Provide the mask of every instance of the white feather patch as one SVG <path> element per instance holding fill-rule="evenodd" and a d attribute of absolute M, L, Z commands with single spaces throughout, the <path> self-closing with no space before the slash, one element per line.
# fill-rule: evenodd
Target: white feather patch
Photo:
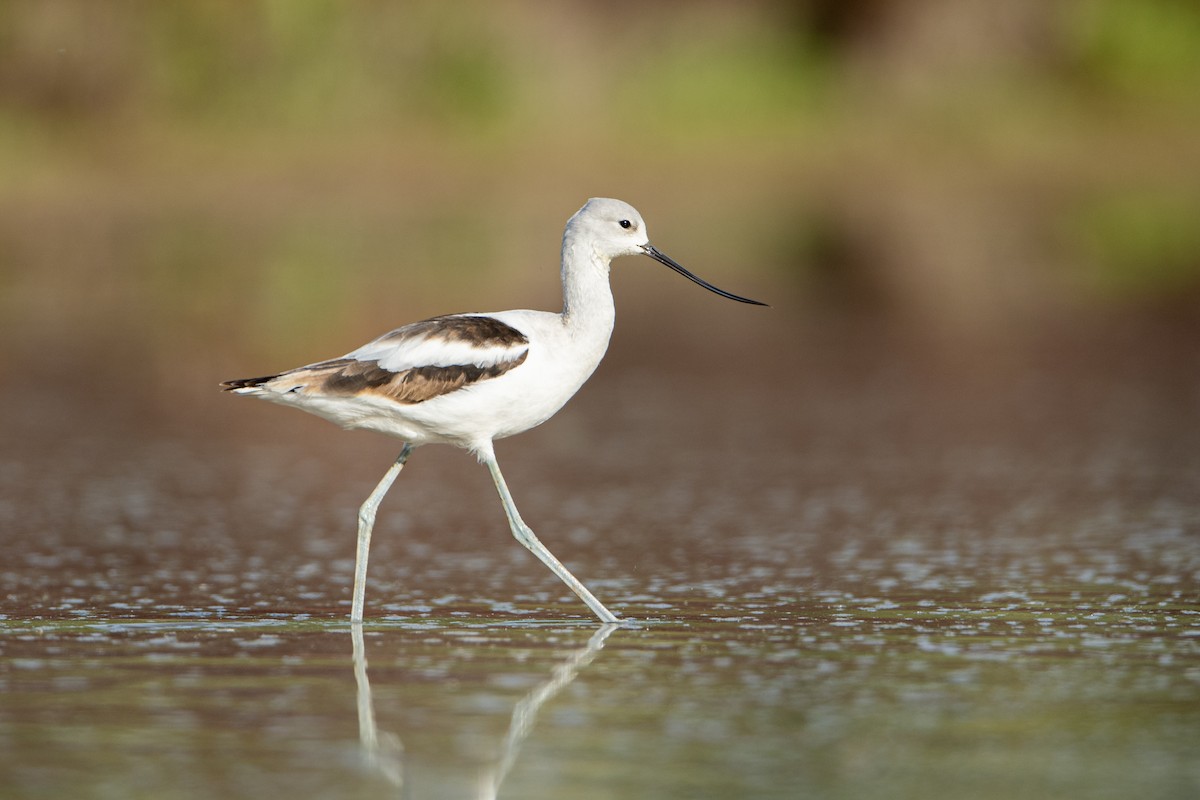
<path fill-rule="evenodd" d="M 381 369 L 397 372 L 419 367 L 445 367 L 474 365 L 480 367 L 488 367 L 520 358 L 529 348 L 528 342 L 508 342 L 493 340 L 479 343 L 446 338 L 431 321 L 393 331 L 349 353 L 345 357 L 360 361 L 375 361 Z"/>

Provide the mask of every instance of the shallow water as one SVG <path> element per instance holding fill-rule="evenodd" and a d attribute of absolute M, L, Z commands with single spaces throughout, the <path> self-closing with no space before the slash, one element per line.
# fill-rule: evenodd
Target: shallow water
<path fill-rule="evenodd" d="M 1138 328 L 974 361 L 920 350 L 880 350 L 874 330 L 833 341 L 809 330 L 734 332 L 730 346 L 758 356 L 741 361 L 713 352 L 673 367 L 657 353 L 615 359 L 557 420 L 497 448 L 521 511 L 546 543 L 627 625 L 600 629 L 579 602 L 509 536 L 486 472 L 465 455 L 436 447 L 417 451 L 379 514 L 362 630 L 348 626 L 355 509 L 394 456 L 395 445 L 264 404 L 218 395 L 180 408 L 153 398 L 136 408 L 56 391 L 6 395 L 6 417 L 24 422 L 0 458 L 0 510 L 5 556 L 0 568 L 0 786 L 4 797 L 922 797 L 1193 797 L 1200 789 L 1200 440 L 1195 356 L 1173 336 Z"/>

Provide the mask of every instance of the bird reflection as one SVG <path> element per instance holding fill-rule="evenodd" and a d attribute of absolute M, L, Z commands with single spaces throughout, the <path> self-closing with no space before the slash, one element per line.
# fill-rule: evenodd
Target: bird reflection
<path fill-rule="evenodd" d="M 353 661 L 357 692 L 357 707 L 360 743 L 369 767 L 375 770 L 389 782 L 399 788 L 403 787 L 403 746 L 398 736 L 390 733 L 379 734 L 376 724 L 366 662 L 362 624 L 352 624 L 351 629 L 353 648 Z"/>
<path fill-rule="evenodd" d="M 596 657 L 608 637 L 620 626 L 614 623 L 602 625 L 592 636 L 585 647 L 574 653 L 555 668 L 548 679 L 539 684 L 516 704 L 501 750 L 501 756 L 496 768 L 489 774 L 483 776 L 479 797 L 483 800 L 493 800 L 497 795 L 500 785 L 515 761 L 520 746 L 531 731 L 537 714 L 542 706 L 570 683 L 580 671 Z"/>
<path fill-rule="evenodd" d="M 504 779 L 515 762 L 521 746 L 532 730 L 541 707 L 572 682 L 580 671 L 593 661 L 610 635 L 619 628 L 620 624 L 604 624 L 594 633 L 584 647 L 573 653 L 554 668 L 549 677 L 531 690 L 516 704 L 494 768 L 481 775 L 478 797 L 482 800 L 494 800 Z M 353 660 L 357 691 L 357 707 L 361 748 L 369 766 L 393 785 L 402 790 L 404 783 L 403 745 L 396 734 L 378 731 L 376 723 L 365 654 L 362 625 L 351 625 Z"/>

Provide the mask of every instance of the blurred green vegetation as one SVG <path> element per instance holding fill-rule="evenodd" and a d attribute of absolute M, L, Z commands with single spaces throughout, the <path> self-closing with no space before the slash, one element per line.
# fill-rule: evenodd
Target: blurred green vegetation
<path fill-rule="evenodd" d="M 1074 17 L 1066 27 L 1079 73 L 1096 82 L 1100 89 L 1120 91 L 1133 96 L 1158 95 L 1194 103 L 1200 74 L 1200 5 L 1188 0 L 1109 0 L 1105 2 L 1079 3 Z"/>
<path fill-rule="evenodd" d="M 1095 267 L 1089 273 L 1095 288 L 1120 296 L 1161 295 L 1195 289 L 1200 269 L 1200 193 L 1175 197 L 1156 194 L 1144 195 L 1123 193 L 1107 198 L 1102 198 L 1080 210 L 1075 220 L 1075 241 Z"/>
<path fill-rule="evenodd" d="M 204 351 L 218 337 L 307 353 L 336 328 L 346 344 L 417 313 L 557 302 L 553 275 L 560 224 L 590 194 L 620 195 L 643 208 L 659 246 L 703 274 L 745 292 L 770 283 L 773 297 L 888 309 L 926 325 L 1007 330 L 1013 319 L 1093 303 L 1195 303 L 1200 291 L 1200 237 L 1195 233 L 1200 169 L 1200 5 L 1190 0 L 987 0 L 683 2 L 339 2 L 316 0 L 94 3 L 83 0 L 12 0 L 0 6 L 0 318 L 7 352 L 24 352 L 21 330 L 69 343 L 82 325 L 140 337 L 167 359 Z M 651 278 L 620 277 L 635 289 Z"/>
<path fill-rule="evenodd" d="M 719 3 L 663 3 L 648 9 L 624 2 L 602 10 L 574 1 L 547 10 L 534 3 L 342 3 L 326 0 L 89 3 L 84 0 L 16 0 L 0 7 L 0 46 L 3 81 L 0 114 L 10 128 L 133 121 L 230 127 L 238 131 L 291 126 L 333 130 L 364 124 L 422 125 L 481 138 L 506 122 L 510 137 L 525 134 L 514 121 L 543 104 L 543 121 L 572 105 L 590 128 L 608 118 L 613 126 L 642 120 L 683 139 L 710 132 L 729 134 L 754 126 L 786 126 L 830 110 L 844 89 L 847 72 L 876 70 L 861 50 L 879 46 L 901 62 L 918 62 L 923 53 L 906 54 L 891 38 L 920 28 L 900 23 L 901 13 L 869 0 L 748 3 L 732 10 Z M 1013 45 L 1010 62 L 988 70 L 971 68 L 935 76 L 955 93 L 967 82 L 1026 79 L 1030 72 L 1069 88 L 1074 81 L 1101 93 L 1126 93 L 1144 100 L 1193 100 L 1200 70 L 1200 6 L 1188 0 L 1065 0 L 1055 3 L 1017 3 L 1007 22 L 1028 27 Z M 988 12 L 985 2 L 960 4 L 980 25 L 961 46 L 985 44 L 1006 16 Z M 579 63 L 598 45 L 605 57 L 600 63 Z M 930 3 L 915 2 L 906 12 L 930 15 Z"/>

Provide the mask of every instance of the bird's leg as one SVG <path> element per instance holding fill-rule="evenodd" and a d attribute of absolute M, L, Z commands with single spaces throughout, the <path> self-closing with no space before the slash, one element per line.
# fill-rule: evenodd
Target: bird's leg
<path fill-rule="evenodd" d="M 616 623 L 619 619 L 611 612 L 576 578 L 565 567 L 538 539 L 534 533 L 521 518 L 494 457 L 484 453 L 482 457 L 490 472 L 500 496 L 514 537 L 544 563 L 586 603 L 603 623 Z"/>
<path fill-rule="evenodd" d="M 406 443 L 397 458 L 361 507 L 358 514 L 358 536 L 356 556 L 355 581 L 353 592 L 351 623 L 362 623 L 363 616 L 368 559 L 371 535 L 378 506 L 403 467 L 413 449 L 411 445 Z"/>

